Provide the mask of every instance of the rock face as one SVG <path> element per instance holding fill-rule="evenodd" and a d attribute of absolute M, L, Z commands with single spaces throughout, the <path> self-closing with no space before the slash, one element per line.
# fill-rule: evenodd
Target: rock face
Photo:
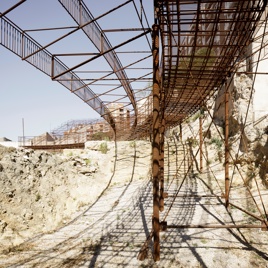
<path fill-rule="evenodd" d="M 255 121 L 253 102 L 254 96 L 255 91 L 253 87 L 253 82 L 251 78 L 244 74 L 239 75 L 235 75 L 229 90 L 230 94 L 229 103 L 229 128 L 230 137 L 240 136 L 243 132 L 241 144 L 239 149 L 244 152 L 248 150 L 248 144 L 256 142 L 260 137 L 261 135 L 265 134 L 264 129 L 268 126 L 268 122 L 267 118 L 260 119 Z M 224 106 L 224 88 L 222 88 L 216 98 L 214 113 L 214 118 L 215 122 L 219 125 L 224 126 L 225 107 Z"/>
<path fill-rule="evenodd" d="M 146 161 L 150 158 L 151 143 L 141 141 L 137 142 L 121 142 L 117 146 L 112 142 L 88 142 L 85 150 L 65 150 L 61 153 L 51 153 L 43 151 L 38 151 L 22 149 L 17 149 L 0 146 L 0 249 L 16 245 L 24 241 L 28 238 L 43 232 L 50 232 L 65 224 L 78 215 L 89 205 L 93 203 L 110 182 L 111 177 L 113 177 L 114 183 L 118 184 L 130 179 L 132 180 L 139 179 L 147 175 L 149 168 Z M 139 161 L 142 162 L 143 169 L 139 169 L 137 165 Z M 137 168 L 134 175 L 132 165 L 133 161 Z M 117 171 L 119 175 L 115 175 Z"/>
<path fill-rule="evenodd" d="M 15 242 L 20 242 L 21 238 L 26 237 L 30 234 L 32 235 L 41 231 L 50 231 L 58 226 L 71 215 L 79 210 L 80 207 L 86 204 L 90 201 L 90 197 L 88 193 L 88 181 L 93 178 L 92 174 L 97 171 L 98 167 L 97 163 L 91 163 L 87 160 L 79 157 L 67 157 L 40 151 L 7 149 L 4 147 L 0 147 L 0 187 L 1 191 L 0 198 L 0 240 L 7 239 L 13 240 L 14 236 L 18 236 Z"/>
<path fill-rule="evenodd" d="M 237 145 L 242 152 L 248 151 L 250 144 L 254 142 L 259 138 L 261 133 L 259 133 L 258 129 L 254 125 L 254 118 L 253 101 L 254 91 L 252 88 L 252 79 L 242 73 L 240 76 L 236 76 L 234 80 L 234 86 L 232 94 L 232 98 L 233 106 L 232 113 L 230 119 L 230 136 L 234 138 L 237 134 L 241 135 L 242 132 L 242 138 Z M 235 145 L 233 143 L 233 148 Z"/>
<path fill-rule="evenodd" d="M 268 115 L 255 120 L 254 115 L 254 109 L 253 105 L 254 91 L 252 88 L 253 82 L 251 78 L 244 74 L 236 75 L 232 81 L 228 81 L 227 84 L 230 84 L 229 91 L 229 149 L 232 155 L 231 164 L 235 164 L 238 170 L 242 173 L 250 187 L 255 187 L 251 182 L 256 178 L 260 181 L 265 188 L 268 188 Z M 207 104 L 207 109 L 202 117 L 203 125 L 203 134 L 205 146 L 209 153 L 213 151 L 213 146 L 217 148 L 216 153 L 209 155 L 209 162 L 213 163 L 218 159 L 222 164 L 224 160 L 225 107 L 225 90 L 223 87 L 215 97 L 215 105 L 212 104 L 212 98 Z M 199 140 L 199 123 L 197 119 L 202 115 L 195 113 L 183 127 L 183 140 L 189 138 L 194 139 L 198 144 Z M 211 124 L 211 117 L 209 116 L 208 111 L 213 117 L 214 124 Z"/>
<path fill-rule="evenodd" d="M 238 162 L 247 164 L 247 172 L 249 181 L 255 176 L 260 177 L 264 186 L 268 188 L 268 165 L 267 161 L 268 155 L 268 139 L 266 129 L 268 125 L 267 117 L 255 122 L 254 119 L 254 109 L 253 105 L 254 91 L 252 88 L 252 79 L 242 73 L 240 76 L 237 75 L 234 80 L 234 86 L 232 96 L 233 107 L 230 122 L 230 131 L 232 151 L 238 155 Z"/>

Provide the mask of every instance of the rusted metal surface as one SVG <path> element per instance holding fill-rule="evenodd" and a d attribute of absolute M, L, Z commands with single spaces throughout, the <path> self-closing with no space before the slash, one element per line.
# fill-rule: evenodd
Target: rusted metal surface
<path fill-rule="evenodd" d="M 141 0 L 121 1 L 119 5 L 114 3 L 110 9 L 103 6 L 103 13 L 94 17 L 87 5 L 81 0 L 58 0 L 61 5 L 75 22 L 76 26 L 69 26 L 32 29 L 22 29 L 8 18 L 9 12 L 20 8 L 25 1 L 21 1 L 0 13 L 1 32 L 0 43 L 18 56 L 61 84 L 84 101 L 109 123 L 114 132 L 114 137 L 118 140 L 151 139 L 152 145 L 152 160 L 153 204 L 152 230 L 140 253 L 140 260 L 146 257 L 149 243 L 153 238 L 153 256 L 155 261 L 160 260 L 160 231 L 172 228 L 258 228 L 267 230 L 267 214 L 261 217 L 249 212 L 230 200 L 231 182 L 229 176 L 230 161 L 234 163 L 235 168 L 240 172 L 235 163 L 234 158 L 230 153 L 228 140 L 229 136 L 229 101 L 227 81 L 235 72 L 239 71 L 239 63 L 245 59 L 245 49 L 255 40 L 264 40 L 265 33 L 261 36 L 256 35 L 267 1 L 250 1 L 234 0 L 228 1 L 212 0 L 160 0 L 151 1 L 155 4 L 148 12 L 152 13 L 149 21 Z M 219 225 L 195 224 L 178 225 L 168 224 L 166 218 L 179 198 L 183 198 L 180 189 L 187 178 L 194 176 L 193 168 L 197 161 L 197 155 L 200 154 L 200 172 L 205 173 L 204 163 L 208 161 L 203 149 L 207 133 L 202 134 L 203 116 L 199 117 L 199 151 L 194 155 L 190 142 L 183 144 L 184 156 L 179 164 L 177 148 L 176 151 L 175 171 L 172 175 L 174 180 L 181 175 L 181 183 L 173 194 L 168 194 L 164 175 L 170 172 L 170 166 L 165 169 L 164 157 L 170 153 L 164 154 L 165 132 L 178 125 L 179 131 L 178 139 L 181 143 L 184 137 L 193 137 L 182 128 L 182 124 L 199 110 L 203 110 L 212 95 L 226 85 L 225 104 L 225 137 L 221 137 L 225 142 L 225 188 L 217 195 L 210 189 L 211 194 L 199 195 L 192 193 L 188 197 L 199 198 L 225 198 L 225 207 L 232 206 L 261 222 L 258 224 L 225 224 Z M 80 31 L 94 47 L 85 52 L 58 51 L 52 53 L 53 46 Z M 121 27 L 109 25 L 109 29 L 100 28 L 102 19 L 109 19 L 111 15 L 118 20 L 114 13 L 125 8 L 131 8 L 130 16 L 134 14 L 138 23 L 133 26 L 124 21 L 120 22 Z M 70 31 L 46 43 L 40 43 L 31 36 L 34 31 L 67 30 Z M 108 34 L 129 34 L 120 41 L 109 42 Z M 95 63 L 104 58 L 109 67 L 100 70 Z M 80 58 L 77 62 L 69 66 L 61 59 Z M 264 72 L 245 70 L 245 74 L 253 75 L 255 74 L 268 75 Z M 248 188 L 249 195 L 254 201 L 261 216 L 262 211 Z M 164 206 L 164 198 L 169 199 L 170 206 Z M 254 53 L 260 52 L 265 45 L 261 44 Z M 207 171 L 218 179 L 208 166 Z M 138 41 L 143 43 L 143 47 L 136 47 Z M 160 211 L 164 212 L 160 222 Z M 75 145 L 83 146 L 82 141 Z M 240 174 L 245 185 L 246 180 Z M 124 54 L 128 60 L 123 61 Z M 178 173 L 183 169 L 183 174 Z"/>
<path fill-rule="evenodd" d="M 160 225 L 159 221 L 160 213 L 160 195 L 159 191 L 160 173 L 160 153 L 161 155 L 160 146 L 160 130 L 161 126 L 160 115 L 160 87 L 159 64 L 159 25 L 155 24 L 153 27 L 153 33 L 152 37 L 153 45 L 153 117 L 152 126 L 153 124 L 152 133 L 152 167 L 153 189 L 153 217 L 152 221 L 153 227 L 154 251 L 154 260 L 157 261 L 160 259 Z"/>
<path fill-rule="evenodd" d="M 165 134 L 165 121 L 162 117 L 161 121 L 160 134 L 160 198 L 159 205 L 160 211 L 163 211 L 164 209 L 164 196 L 165 194 L 164 189 L 165 181 L 164 183 L 165 178 L 164 173 L 164 161 L 165 139 L 164 132 Z"/>
<path fill-rule="evenodd" d="M 1 44 L 42 71 L 56 80 L 75 94 L 101 115 L 115 128 L 120 120 L 130 120 L 130 129 L 124 131 L 120 135 L 120 127 L 117 131 L 117 139 L 135 139 L 149 136 L 152 128 L 152 106 L 145 111 L 143 107 L 144 102 L 137 91 L 146 92 L 144 88 L 137 90 L 133 87 L 134 83 L 143 79 L 152 79 L 152 66 L 148 64 L 147 58 L 151 55 L 150 29 L 153 22 L 149 21 L 141 1 L 130 0 L 122 2 L 118 5 L 114 4 L 112 8 L 103 10 L 102 14 L 94 17 L 85 3 L 77 0 L 59 0 L 60 5 L 66 10 L 77 25 L 38 29 L 21 29 L 5 17 L 11 10 L 20 8 L 24 1 L 20 1 L 1 13 Z M 211 95 L 220 88 L 224 80 L 228 75 L 236 70 L 237 63 L 243 53 L 244 48 L 255 38 L 254 33 L 257 29 L 266 1 L 241 1 L 237 0 L 229 1 L 164 1 L 157 1 L 158 9 L 156 15 L 160 25 L 161 38 L 161 89 L 165 95 L 165 102 L 159 113 L 165 113 L 166 129 L 177 125 L 200 109 Z M 51 53 L 48 49 L 60 41 L 81 31 L 96 48 L 97 52 L 87 51 L 93 56 L 71 67 L 66 65 L 58 57 L 79 57 L 80 53 Z M 119 10 L 130 6 L 139 22 L 135 27 L 129 27 L 102 29 L 99 21 L 112 15 Z M 37 31 L 45 31 L 54 29 L 71 29 L 68 33 L 46 44 L 40 44 L 28 34 Z M 142 34 L 132 35 L 119 44 L 112 45 L 106 35 L 115 32 L 122 32 L 132 33 L 138 31 Z M 110 112 L 109 104 L 124 102 L 131 115 L 128 119 L 118 117 L 117 112 Z M 100 77 L 96 76 L 98 69 L 88 70 L 86 66 L 91 62 L 96 62 L 100 58 L 105 58 L 111 70 L 100 70 Z M 118 49 L 130 43 L 134 43 L 137 39 L 142 40 L 146 45 L 141 49 L 127 49 L 123 51 Z M 127 53 L 137 54 L 136 63 L 132 62 L 122 65 L 120 57 Z M 111 79 L 119 82 L 119 86 L 103 91 L 102 87 L 109 87 L 104 79 Z M 130 74 L 132 67 L 144 74 L 134 77 Z M 93 79 L 83 78 L 79 75 L 88 73 L 95 74 Z M 149 103 L 151 87 L 145 99 Z M 125 90 L 125 95 L 119 98 L 115 95 L 122 95 L 121 88 Z M 144 73 L 145 69 L 150 69 L 151 72 Z M 106 83 L 99 85 L 100 80 Z M 146 12 L 153 13 L 153 9 Z M 143 65 L 138 64 L 146 60 Z"/>
<path fill-rule="evenodd" d="M 14 5 L 12 6 L 4 12 L 0 13 L 0 18 L 3 16 L 7 15 L 7 14 L 20 5 L 26 1 L 27 0 L 22 0 L 20 1 Z"/>
<path fill-rule="evenodd" d="M 252 37 L 262 13 L 264 6 L 262 1 L 252 2 L 246 1 L 161 1 L 159 16 L 162 20 L 160 25 L 161 29 L 163 44 L 163 59 L 162 84 L 167 94 L 165 111 L 167 119 L 166 125 L 176 125 L 183 121 L 185 117 L 196 112 L 213 92 L 221 86 L 226 76 L 235 70 L 236 59 L 240 57 L 241 53 Z"/>
<path fill-rule="evenodd" d="M 225 165 L 225 205 L 228 209 L 229 205 L 229 190 L 230 186 L 229 169 L 229 127 L 229 93 L 228 88 L 225 83 Z"/>
<path fill-rule="evenodd" d="M 128 95 L 136 115 L 137 114 L 137 110 L 135 98 L 131 85 L 124 69 L 114 49 L 111 45 L 105 34 L 101 29 L 97 22 L 91 14 L 84 2 L 76 0 L 60 0 L 61 4 L 72 17 L 76 22 L 79 26 L 80 25 L 86 22 L 85 27 L 82 27 L 83 31 L 94 44 L 99 51 L 100 52 L 100 56 L 104 56 L 116 75 L 119 81 L 124 81 L 122 84 L 125 90 Z M 120 8 L 125 5 L 132 1 L 128 1 L 115 8 Z M 95 38 L 97 34 L 101 39 Z M 91 25 L 88 24 L 89 20 L 91 23 Z M 105 51 L 109 51 L 108 53 L 104 53 Z M 115 11 L 114 10 L 108 11 L 110 12 Z"/>
<path fill-rule="evenodd" d="M 65 144 L 47 145 L 36 145 L 30 146 L 32 145 L 26 146 L 22 146 L 25 148 L 39 150 L 55 150 L 72 149 L 84 149 L 85 147 L 85 143 L 76 143 L 72 144 L 68 143 L 69 144 Z"/>
<path fill-rule="evenodd" d="M 213 225 L 199 224 L 197 225 L 167 225 L 167 228 L 181 229 L 188 228 L 199 228 L 210 229 L 208 228 L 217 229 L 224 228 L 229 229 L 233 228 L 236 229 L 240 229 L 244 228 L 253 229 L 251 228 L 259 229 L 263 228 L 263 225 L 259 224 L 242 224 L 244 225 L 238 224 L 231 224 L 217 225 Z"/>
<path fill-rule="evenodd" d="M 27 62 L 33 65 L 38 69 L 51 77 L 51 70 L 56 69 L 62 70 L 66 71 L 68 68 L 63 62 L 53 55 L 34 40 L 20 28 L 9 20 L 3 16 L 1 19 L 2 30 L 1 45 L 2 45 L 10 50 L 20 57 L 23 58 L 34 51 L 40 51 L 31 57 L 26 59 Z M 113 125 L 114 125 L 112 116 L 105 111 L 109 111 L 108 110 L 104 103 L 95 94 L 88 86 L 85 86 L 85 83 L 73 72 L 69 72 L 65 74 L 65 79 L 76 79 L 75 83 L 68 81 L 59 81 L 59 83 L 75 93 L 78 97 L 84 100 L 94 96 L 94 101 L 88 102 L 89 106 L 96 110 L 100 114 L 106 114 L 105 119 Z M 82 90 L 75 91 L 76 87 L 80 87 L 84 86 Z"/>
<path fill-rule="evenodd" d="M 199 145 L 200 150 L 199 155 L 200 153 L 200 171 L 202 174 L 203 170 L 203 136 L 202 129 L 203 121 L 202 114 L 200 114 L 199 121 L 199 137 L 200 147 Z"/>

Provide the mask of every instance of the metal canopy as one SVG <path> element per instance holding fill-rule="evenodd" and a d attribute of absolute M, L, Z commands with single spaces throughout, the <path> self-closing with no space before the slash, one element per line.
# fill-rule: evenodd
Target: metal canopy
<path fill-rule="evenodd" d="M 0 13 L 1 32 L 0 43 L 5 47 L 43 72 L 75 94 L 106 119 L 116 133 L 115 138 L 125 140 L 129 139 L 152 138 L 152 165 L 153 207 L 152 230 L 139 255 L 139 259 L 144 259 L 149 241 L 153 240 L 153 256 L 155 261 L 160 260 L 160 232 L 170 228 L 260 228 L 267 231 L 268 216 L 264 206 L 265 215 L 259 208 L 260 217 L 229 201 L 232 182 L 229 173 L 229 162 L 239 171 L 235 161 L 238 157 L 238 152 L 234 157 L 229 147 L 229 86 L 226 81 L 247 61 L 245 73 L 256 75 L 258 68 L 252 68 L 252 54 L 259 53 L 266 45 L 267 1 L 259 0 L 253 1 L 235 0 L 231 1 L 217 0 L 198 1 L 184 0 L 155 0 L 150 8 L 142 0 L 108 1 L 109 7 L 103 6 L 103 12 L 94 16 L 82 0 L 59 0 L 59 7 L 64 8 L 65 14 L 75 25 L 68 25 L 34 29 L 17 26 L 8 16 L 22 7 L 27 1 L 19 1 Z M 261 224 L 211 224 L 168 224 L 166 219 L 177 198 L 186 179 L 195 180 L 189 173 L 193 170 L 193 164 L 199 152 L 201 168 L 196 170 L 202 175 L 203 163 L 202 146 L 207 135 L 203 136 L 202 117 L 199 118 L 200 144 L 194 157 L 191 141 L 180 141 L 185 153 L 180 165 L 184 164 L 183 175 L 179 174 L 177 144 L 176 148 L 176 163 L 173 178 L 181 183 L 170 197 L 172 201 L 163 202 L 169 195 L 164 191 L 166 177 L 170 178 L 169 161 L 167 173 L 165 173 L 164 159 L 165 131 L 174 126 L 180 125 L 196 112 L 206 110 L 207 101 L 222 88 L 224 92 L 225 119 L 224 126 L 224 137 L 219 133 L 224 142 L 224 190 L 221 188 L 221 196 L 214 195 L 212 189 L 207 185 L 211 194 L 204 197 L 224 198 L 226 208 L 232 206 L 261 222 Z M 35 40 L 32 33 L 45 31 L 66 31 L 52 40 Z M 81 52 L 78 48 L 76 34 L 87 43 L 85 50 Z M 119 10 L 125 12 L 131 19 L 123 20 L 117 15 Z M 260 42 L 254 49 L 248 50 L 254 41 Z M 170 203 L 165 215 L 160 216 L 168 202 Z M 104 29 L 102 25 L 113 23 L 112 28 Z M 75 45 L 75 52 L 70 50 L 71 45 Z M 250 197 L 255 198 L 247 187 Z M 74 37 L 71 44 L 68 37 Z M 257 65 L 262 58 L 258 56 Z M 245 186 L 246 181 L 240 173 Z M 67 44 L 60 42 L 67 39 Z M 264 51 L 263 58 L 268 55 Z"/>
<path fill-rule="evenodd" d="M 162 46 L 162 89 L 165 93 L 165 102 L 163 106 L 167 126 L 173 126 L 178 124 L 204 106 L 207 99 L 222 86 L 226 79 L 234 72 L 238 66 L 239 61 L 245 59 L 245 50 L 252 39 L 265 7 L 264 1 L 158 1 L 158 8 L 157 17 L 160 27 Z"/>
<path fill-rule="evenodd" d="M 153 20 L 153 7 L 149 9 L 140 1 L 118 1 L 110 7 L 103 7 L 103 13 L 94 16 L 84 2 L 80 0 L 59 0 L 60 4 L 75 23 L 75 26 L 66 25 L 59 27 L 56 23 L 53 28 L 25 29 L 19 27 L 7 17 L 15 11 L 19 13 L 26 1 L 20 1 L 1 12 L 1 44 L 64 86 L 80 98 L 107 120 L 116 131 L 118 139 L 134 139 L 149 136 L 152 128 L 152 98 L 151 94 L 152 86 L 152 57 L 151 38 L 150 34 L 152 25 L 156 22 L 160 28 L 160 54 L 161 92 L 162 99 L 160 105 L 161 114 L 164 114 L 166 128 L 177 125 L 203 107 L 210 96 L 219 89 L 226 79 L 235 71 L 240 61 L 244 60 L 247 55 L 246 49 L 252 40 L 258 26 L 265 7 L 266 1 L 165 1 L 155 1 L 155 22 Z M 77 32 L 91 43 L 91 47 L 88 51 L 81 53 L 68 52 L 68 46 L 62 47 L 66 53 L 52 48 L 73 36 L 75 41 Z M 61 34 L 52 41 L 40 43 L 32 37 L 32 32 L 44 32 L 68 29 L 67 33 Z M 130 12 L 131 18 L 136 23 L 121 23 L 116 13 L 121 10 Z M 104 19 L 115 21 L 115 17 L 122 27 L 118 28 L 103 29 L 100 22 Z M 102 58 L 106 63 L 104 69 L 98 70 L 94 67 Z M 120 41 L 111 43 L 108 36 L 120 36 Z M 75 63 L 67 64 L 70 58 L 76 58 Z M 127 110 L 127 116 L 121 114 L 120 109 Z"/>

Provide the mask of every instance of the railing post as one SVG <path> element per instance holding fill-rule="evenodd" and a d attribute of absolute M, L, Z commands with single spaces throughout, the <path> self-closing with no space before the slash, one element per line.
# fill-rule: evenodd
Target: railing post
<path fill-rule="evenodd" d="M 228 142 L 229 132 L 229 94 L 227 86 L 225 82 L 225 205 L 227 209 L 229 205 L 229 146 Z"/>
<path fill-rule="evenodd" d="M 25 42 L 24 32 L 22 32 L 21 37 L 21 58 L 24 58 L 25 54 L 25 50 L 24 52 L 25 48 L 24 50 L 25 46 L 24 42 Z"/>
<path fill-rule="evenodd" d="M 55 69 L 54 64 L 55 66 L 54 61 L 54 55 L 52 55 L 51 60 L 51 77 L 52 81 L 55 75 L 55 74 L 54 67 Z"/>
<path fill-rule="evenodd" d="M 159 25 L 154 24 L 152 33 L 153 65 L 153 114 L 152 131 L 153 135 L 152 140 L 152 165 L 153 187 L 153 217 L 152 221 L 153 235 L 153 253 L 154 261 L 160 260 L 160 238 L 159 233 L 160 233 L 159 210 L 159 180 L 160 168 L 159 164 L 160 150 L 160 101 L 159 68 Z"/>

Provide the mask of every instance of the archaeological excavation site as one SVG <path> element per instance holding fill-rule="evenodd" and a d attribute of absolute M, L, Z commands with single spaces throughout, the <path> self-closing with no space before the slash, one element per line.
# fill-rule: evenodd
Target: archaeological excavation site
<path fill-rule="evenodd" d="M 70 120 L 37 136 L 19 136 L 17 141 L 11 141 L 8 136 L 0 138 L 0 268 L 14 267 L 37 268 L 110 267 L 197 268 L 249 268 L 268 267 L 268 47 L 268 6 L 266 0 L 202 0 L 198 1 L 138 0 L 93 1 L 79 0 L 13 0 L 0 3 L 0 43 L 7 52 L 51 80 L 50 84 L 56 84 L 88 107 L 88 119 Z M 92 110 L 99 118 L 89 117 Z"/>

